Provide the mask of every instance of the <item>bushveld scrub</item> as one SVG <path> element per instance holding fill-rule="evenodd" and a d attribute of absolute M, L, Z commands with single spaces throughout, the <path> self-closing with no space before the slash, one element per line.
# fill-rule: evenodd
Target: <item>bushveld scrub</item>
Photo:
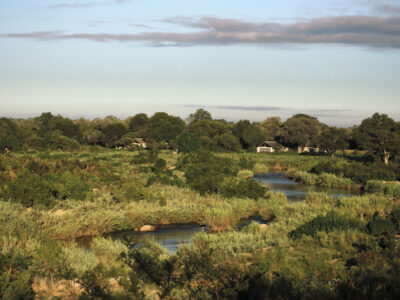
<path fill-rule="evenodd" d="M 37 293 L 41 284 L 44 297 L 63 295 L 59 290 L 71 285 L 71 295 L 86 297 L 98 296 L 130 299 L 143 296 L 151 298 L 158 294 L 166 299 L 204 299 L 315 298 L 319 297 L 336 298 L 348 295 L 354 298 L 367 298 L 373 296 L 384 298 L 394 298 L 400 294 L 396 289 L 399 251 L 398 239 L 400 214 L 396 202 L 396 183 L 370 182 L 367 186 L 374 194 L 367 193 L 362 196 L 333 198 L 324 193 L 309 193 L 303 202 L 289 203 L 284 193 L 272 193 L 253 185 L 248 176 L 257 169 L 297 172 L 311 183 L 335 187 L 353 187 L 354 182 L 339 175 L 309 173 L 315 166 L 331 159 L 327 157 L 287 154 L 217 153 L 213 162 L 222 164 L 225 170 L 219 185 L 210 192 L 199 193 L 192 182 L 201 174 L 196 172 L 186 177 L 191 164 L 201 166 L 194 153 L 187 156 L 166 151 L 152 152 L 143 151 L 129 152 L 90 147 L 81 152 L 31 152 L 12 153 L 0 160 L 0 225 L 0 271 L 2 275 L 1 295 L 33 295 L 32 282 Z M 73 238 L 116 231 L 137 229 L 146 224 L 158 226 L 178 223 L 191 223 L 207 225 L 216 233 L 199 233 L 195 235 L 192 244 L 181 246 L 175 254 L 169 254 L 160 246 L 150 242 L 135 251 L 128 245 L 98 237 L 91 242 L 90 251 L 86 250 Z M 33 176 L 44 188 L 31 184 L 40 191 L 51 191 L 49 204 L 41 203 L 47 197 L 39 197 L 40 193 L 27 194 L 24 201 L 9 196 L 18 192 L 15 186 Z M 252 223 L 240 230 L 236 226 L 241 220 L 258 214 L 268 225 Z M 149 178 L 165 176 L 166 180 L 155 180 L 149 185 Z M 346 164 L 346 158 L 338 157 L 334 160 Z M 173 184 L 177 177 L 182 185 Z M 124 259 L 120 259 L 121 252 L 125 253 Z M 221 176 L 216 169 L 214 176 Z"/>
<path fill-rule="evenodd" d="M 382 194 L 396 198 L 400 198 L 400 183 L 398 182 L 384 182 L 376 180 L 369 180 L 365 186 L 365 190 L 371 193 L 382 193 Z"/>
<path fill-rule="evenodd" d="M 309 185 L 316 185 L 324 187 L 336 188 L 345 189 L 358 189 L 361 187 L 358 185 L 349 178 L 339 177 L 333 174 L 323 173 L 319 175 L 302 171 L 291 171 L 287 173 L 288 177 L 298 182 Z"/>

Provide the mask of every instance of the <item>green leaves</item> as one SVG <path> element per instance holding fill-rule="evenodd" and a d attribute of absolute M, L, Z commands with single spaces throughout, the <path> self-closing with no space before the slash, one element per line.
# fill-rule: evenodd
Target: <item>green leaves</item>
<path fill-rule="evenodd" d="M 365 149 L 381 156 L 386 165 L 389 163 L 389 159 L 400 151 L 400 132 L 398 124 L 392 119 L 385 114 L 381 114 L 375 113 L 371 118 L 364 119 L 359 127 L 355 132 L 355 138 L 359 146 Z"/>

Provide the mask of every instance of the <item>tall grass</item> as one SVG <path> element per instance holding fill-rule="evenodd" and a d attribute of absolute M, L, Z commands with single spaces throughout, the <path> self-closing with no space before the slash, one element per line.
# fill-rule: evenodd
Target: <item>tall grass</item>
<path fill-rule="evenodd" d="M 375 180 L 369 180 L 365 186 L 365 190 L 368 192 L 375 193 L 379 193 L 392 197 L 396 198 L 400 198 L 400 183 L 398 182 L 386 182 Z"/>
<path fill-rule="evenodd" d="M 358 189 L 361 187 L 350 179 L 333 175 L 335 174 L 322 173 L 319 175 L 314 174 L 303 171 L 292 170 L 287 173 L 288 177 L 298 182 L 309 185 L 316 185 L 324 187 L 336 188 L 343 189 Z"/>

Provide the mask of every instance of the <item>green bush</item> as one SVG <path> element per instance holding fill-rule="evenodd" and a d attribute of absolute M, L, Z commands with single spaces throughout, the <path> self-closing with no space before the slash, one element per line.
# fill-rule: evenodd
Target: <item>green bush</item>
<path fill-rule="evenodd" d="M 253 169 L 255 165 L 255 161 L 251 159 L 247 159 L 246 157 L 241 157 L 239 160 L 239 165 L 242 170 L 251 170 Z"/>
<path fill-rule="evenodd" d="M 31 258 L 18 255 L 14 255 L 7 253 L 3 255 L 3 249 L 0 248 L 0 299 L 34 299 L 34 294 L 32 288 L 32 282 L 33 276 L 28 272 L 28 268 L 30 264 Z"/>
<path fill-rule="evenodd" d="M 148 179 L 146 187 L 147 185 L 148 187 L 154 184 L 159 183 L 165 185 L 169 185 L 181 187 L 185 185 L 183 181 L 181 179 L 174 175 L 170 176 L 166 174 L 161 174 L 163 173 L 159 174 L 153 175 Z"/>
<path fill-rule="evenodd" d="M 154 163 L 154 170 L 159 172 L 164 170 L 166 168 L 167 164 L 166 160 L 165 160 L 161 158 L 157 158 Z"/>
<path fill-rule="evenodd" d="M 3 189 L 3 199 L 16 203 L 20 203 L 26 207 L 39 206 L 46 207 L 50 207 L 54 206 L 56 200 L 74 199 L 79 200 L 84 200 L 89 192 L 89 185 L 84 182 L 78 175 L 68 171 L 61 175 L 46 173 L 40 176 L 37 174 L 31 174 L 26 172 L 18 175 L 16 179 L 8 183 L 7 188 Z"/>
<path fill-rule="evenodd" d="M 392 197 L 399 198 L 400 196 L 400 184 L 392 182 L 384 182 L 376 180 L 369 180 L 366 185 L 364 189 L 368 192 L 375 193 L 381 193 Z"/>
<path fill-rule="evenodd" d="M 330 212 L 324 216 L 319 216 L 304 224 L 289 233 L 289 236 L 295 239 L 299 238 L 303 235 L 309 235 L 314 236 L 318 232 L 322 231 L 326 232 L 330 232 L 335 230 L 339 230 L 341 231 L 353 229 L 363 231 L 365 231 L 365 225 L 360 221 L 356 219 L 338 215 L 334 212 Z"/>
<path fill-rule="evenodd" d="M 27 169 L 34 174 L 42 175 L 47 172 L 49 171 L 49 167 L 44 163 L 40 161 L 32 159 L 31 160 L 30 159 L 26 165 L 26 167 Z"/>
<path fill-rule="evenodd" d="M 237 173 L 237 177 L 243 179 L 247 179 L 252 178 L 254 177 L 254 173 L 250 170 L 243 169 L 245 170 L 241 170 Z"/>
<path fill-rule="evenodd" d="M 54 185 L 52 180 L 49 180 L 49 176 L 40 176 L 36 174 L 31 175 L 19 176 L 16 179 L 8 183 L 7 187 L 3 193 L 3 198 L 12 202 L 16 203 L 20 203 L 26 207 L 39 206 L 43 206 L 50 207 L 54 205 L 54 201 L 57 195 L 57 189 Z"/>
<path fill-rule="evenodd" d="M 311 169 L 311 172 L 315 174 L 329 173 L 344 177 L 349 178 L 355 182 L 365 184 L 369 180 L 377 179 L 378 180 L 388 180 L 386 181 L 396 180 L 396 171 L 395 167 L 391 166 L 387 166 L 379 162 L 371 163 L 351 162 L 349 163 L 342 160 L 329 160 L 320 162 Z"/>
<path fill-rule="evenodd" d="M 148 198 L 150 194 L 141 184 L 137 183 L 131 183 L 133 184 L 129 184 L 125 189 L 125 196 L 128 201 L 137 201 L 144 200 Z"/>
<path fill-rule="evenodd" d="M 368 222 L 367 227 L 368 230 L 372 235 L 379 236 L 385 233 L 391 235 L 395 233 L 396 231 L 396 226 L 397 225 L 392 222 L 391 218 L 383 218 L 377 213 L 375 213 L 372 220 Z M 393 218 L 394 222 L 397 218 Z"/>
<path fill-rule="evenodd" d="M 225 178 L 235 176 L 238 171 L 238 166 L 234 164 L 232 159 L 219 157 L 207 152 L 201 152 L 199 153 L 191 153 L 184 156 L 183 159 L 178 162 L 178 167 L 185 171 L 186 180 L 188 185 L 193 189 L 203 195 L 209 193 L 218 193 L 220 187 Z"/>
<path fill-rule="evenodd" d="M 240 198 L 249 198 L 257 200 L 257 199 L 264 197 L 269 188 L 259 182 L 251 178 L 249 179 L 233 179 L 227 180 L 220 186 L 219 193 L 223 196 L 227 198 L 237 197 Z"/>

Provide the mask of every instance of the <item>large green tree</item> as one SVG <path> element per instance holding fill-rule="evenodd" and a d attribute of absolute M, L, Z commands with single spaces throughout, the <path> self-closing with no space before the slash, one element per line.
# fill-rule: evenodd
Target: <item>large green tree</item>
<path fill-rule="evenodd" d="M 336 151 L 341 149 L 342 150 L 346 149 L 349 145 L 346 134 L 346 130 L 342 128 L 330 127 L 326 126 L 323 130 L 321 134 L 315 139 L 315 142 L 321 150 L 326 152 L 333 157 Z"/>
<path fill-rule="evenodd" d="M 190 114 L 188 118 L 186 120 L 188 124 L 195 122 L 207 120 L 212 120 L 212 114 L 207 111 L 201 108 L 198 108 L 195 113 Z"/>
<path fill-rule="evenodd" d="M 278 116 L 267 117 L 264 121 L 263 120 L 260 124 L 261 128 L 263 131 L 265 138 L 265 140 L 275 140 L 279 138 L 282 134 L 282 128 L 283 124 L 280 117 Z"/>
<path fill-rule="evenodd" d="M 103 136 L 102 137 L 102 141 L 105 146 L 109 147 L 113 147 L 116 143 L 127 131 L 127 127 L 122 123 L 118 122 L 119 123 L 113 123 L 106 126 L 102 131 Z"/>
<path fill-rule="evenodd" d="M 359 146 L 364 149 L 372 152 L 382 157 L 385 164 L 389 164 L 389 159 L 400 151 L 400 134 L 399 125 L 391 118 L 384 114 L 375 113 L 372 117 L 363 120 L 361 124 L 354 132 L 355 138 Z"/>
<path fill-rule="evenodd" d="M 38 133 L 40 136 L 45 137 L 57 130 L 60 134 L 69 138 L 73 138 L 79 141 L 82 135 L 80 125 L 74 123 L 71 119 L 65 118 L 59 115 L 54 116 L 49 112 L 43 113 L 35 120 L 39 123 L 39 128 Z"/>
<path fill-rule="evenodd" d="M 290 118 L 284 122 L 283 127 L 282 139 L 284 143 L 288 144 L 293 147 L 298 147 L 299 152 L 301 152 L 305 146 L 312 146 L 315 138 L 320 134 L 322 130 L 322 126 L 318 119 L 304 114 L 297 114 Z"/>
<path fill-rule="evenodd" d="M 245 141 L 243 137 L 243 133 L 246 128 L 251 125 L 250 121 L 248 120 L 240 120 L 233 126 L 232 130 L 233 134 L 238 138 L 243 148 L 245 149 L 249 147 L 249 144 L 245 142 Z"/>
<path fill-rule="evenodd" d="M 264 135 L 260 127 L 254 124 L 251 125 L 245 128 L 242 134 L 242 137 L 245 142 L 246 143 L 250 146 L 256 146 L 260 144 L 264 139 Z"/>
<path fill-rule="evenodd" d="M 21 133 L 19 129 L 13 121 L 9 119 L 5 118 L 1 118 L 0 121 L 0 150 L 4 150 L 6 148 L 11 150 L 11 149 L 15 150 L 21 148 L 22 144 L 21 137 Z"/>
<path fill-rule="evenodd" d="M 201 145 L 199 136 L 196 135 L 192 133 L 185 131 L 179 136 L 178 141 L 178 148 L 179 152 L 181 152 L 186 153 L 199 151 Z"/>
<path fill-rule="evenodd" d="M 139 113 L 130 119 L 129 124 L 129 130 L 133 131 L 137 136 L 142 137 L 144 133 L 147 128 L 149 121 L 149 119 L 147 115 L 143 113 Z"/>
<path fill-rule="evenodd" d="M 165 142 L 170 143 L 174 141 L 183 131 L 185 129 L 185 125 L 184 121 L 180 118 L 175 116 L 171 116 L 164 112 L 157 112 L 150 118 L 148 126 L 146 132 L 146 136 L 153 139 L 158 142 Z"/>

